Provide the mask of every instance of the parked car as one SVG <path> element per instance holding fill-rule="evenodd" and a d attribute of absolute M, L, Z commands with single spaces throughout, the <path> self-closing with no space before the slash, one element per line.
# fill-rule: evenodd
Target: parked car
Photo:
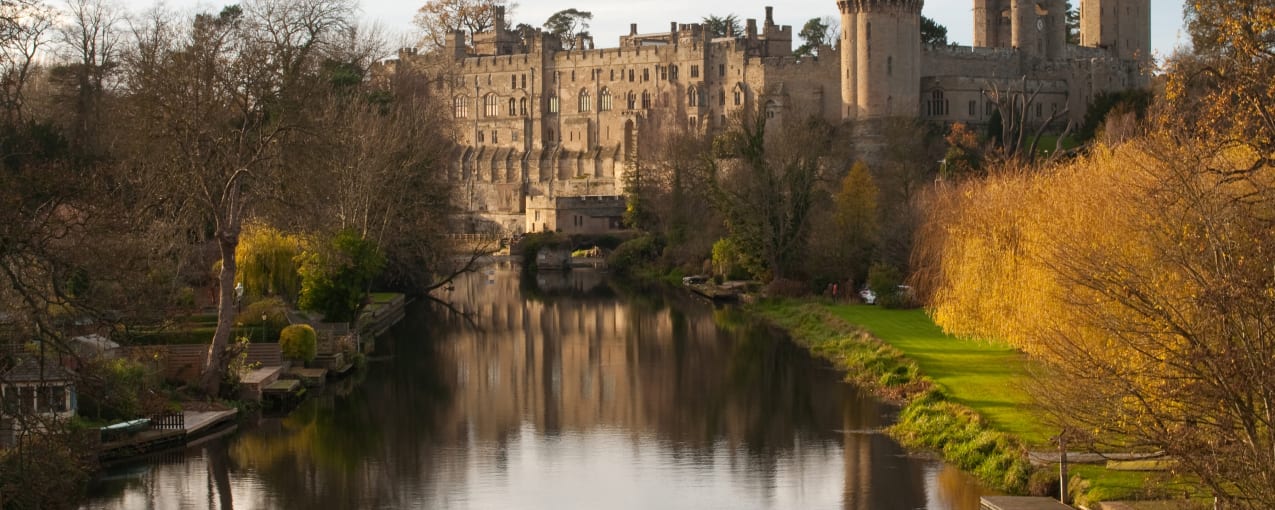
<path fill-rule="evenodd" d="M 859 295 L 865 304 L 869 304 L 870 305 L 875 304 L 876 298 L 876 294 L 872 290 L 868 288 L 863 288 L 859 293 Z"/>

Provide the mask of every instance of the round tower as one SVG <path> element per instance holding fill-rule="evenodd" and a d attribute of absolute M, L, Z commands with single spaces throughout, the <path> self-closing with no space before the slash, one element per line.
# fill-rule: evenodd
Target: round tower
<path fill-rule="evenodd" d="M 919 114 L 921 41 L 920 32 L 920 15 L 924 0 L 838 0 L 843 30 L 841 55 L 843 118 L 849 120 L 860 120 L 893 117 L 915 117 Z"/>

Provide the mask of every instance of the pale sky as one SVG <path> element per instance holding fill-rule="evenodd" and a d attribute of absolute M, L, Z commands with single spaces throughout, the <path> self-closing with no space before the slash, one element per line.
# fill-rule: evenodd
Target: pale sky
<path fill-rule="evenodd" d="M 512 22 L 540 26 L 553 13 L 570 7 L 592 12 L 594 16 L 590 29 L 595 38 L 596 48 L 617 47 L 619 36 L 628 33 L 630 23 L 638 23 L 639 32 L 667 32 L 670 22 L 693 23 L 710 14 L 719 15 L 735 14 L 741 19 L 756 18 L 760 26 L 764 18 L 766 5 L 775 5 L 775 23 L 782 25 L 793 25 L 795 34 L 809 18 L 839 15 L 834 0 L 610 0 L 521 0 L 514 12 Z M 1169 55 L 1175 47 L 1188 44 L 1188 39 L 1182 29 L 1182 0 L 1152 0 L 1152 46 L 1158 59 Z M 403 35 L 408 40 L 415 39 L 411 19 L 424 0 L 360 0 L 365 20 L 379 23 L 389 32 Z M 949 41 L 965 45 L 972 44 L 972 0 L 928 0 L 922 13 L 949 28 Z M 215 11 L 232 2 L 217 0 L 166 0 L 166 6 L 179 11 L 192 11 L 199 7 L 206 11 Z M 153 6 L 152 0 L 118 0 L 135 12 Z"/>

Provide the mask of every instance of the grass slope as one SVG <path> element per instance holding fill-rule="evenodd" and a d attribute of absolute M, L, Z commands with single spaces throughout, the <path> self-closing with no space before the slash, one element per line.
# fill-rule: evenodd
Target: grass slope
<path fill-rule="evenodd" d="M 906 357 L 916 362 L 921 372 L 943 388 L 949 400 L 977 411 L 996 429 L 1013 434 L 1030 445 L 1037 447 L 1049 447 L 1049 437 L 1057 432 L 1045 426 L 1036 412 L 1031 398 L 1025 391 L 1030 363 L 1026 356 L 1005 345 L 991 342 L 963 340 L 944 334 L 922 310 L 891 310 L 865 305 L 839 305 L 828 307 L 837 316 L 850 323 L 864 327 L 877 338 L 901 351 Z"/>

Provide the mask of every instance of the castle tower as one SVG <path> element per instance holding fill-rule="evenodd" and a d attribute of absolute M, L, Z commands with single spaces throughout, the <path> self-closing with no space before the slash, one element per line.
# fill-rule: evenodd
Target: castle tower
<path fill-rule="evenodd" d="M 925 0 L 837 0 L 843 29 L 841 57 L 843 118 L 849 120 L 862 120 L 901 116 L 916 117 L 919 113 L 921 43 L 920 38 L 920 14 Z"/>
<path fill-rule="evenodd" d="M 987 47 L 1017 48 L 1026 55 L 1050 59 L 1062 58 L 1066 53 L 1065 0 L 974 0 L 974 47 Z"/>
<path fill-rule="evenodd" d="M 1150 58 L 1151 39 L 1150 34 L 1150 0 L 1082 0 L 1080 4 L 1081 46 L 1106 48 L 1122 59 L 1131 60 L 1146 60 Z"/>
<path fill-rule="evenodd" d="M 1001 47 L 1010 46 L 1009 37 L 1009 0 L 974 0 L 974 39 L 973 46 L 978 47 Z"/>

